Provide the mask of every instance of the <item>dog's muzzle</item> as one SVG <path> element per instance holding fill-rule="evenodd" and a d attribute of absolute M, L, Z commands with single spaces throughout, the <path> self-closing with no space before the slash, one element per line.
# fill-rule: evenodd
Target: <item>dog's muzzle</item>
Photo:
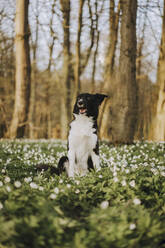
<path fill-rule="evenodd" d="M 78 99 L 77 105 L 79 109 L 79 114 L 83 114 L 86 113 L 87 109 L 86 109 L 82 99 L 80 99 L 79 101 Z"/>
<path fill-rule="evenodd" d="M 82 114 L 86 113 L 87 109 L 83 108 L 80 108 L 79 111 L 80 114 Z"/>

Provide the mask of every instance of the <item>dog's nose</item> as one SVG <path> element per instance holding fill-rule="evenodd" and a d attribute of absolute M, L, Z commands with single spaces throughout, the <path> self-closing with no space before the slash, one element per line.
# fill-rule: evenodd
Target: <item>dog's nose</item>
<path fill-rule="evenodd" d="M 78 101 L 78 107 L 82 107 L 83 105 L 83 100 L 81 99 L 79 100 Z"/>

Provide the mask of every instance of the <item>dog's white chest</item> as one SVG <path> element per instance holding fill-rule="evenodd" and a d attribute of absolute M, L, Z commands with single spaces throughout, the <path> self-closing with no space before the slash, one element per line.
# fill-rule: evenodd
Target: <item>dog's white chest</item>
<path fill-rule="evenodd" d="M 88 154 L 95 148 L 97 140 L 97 135 L 93 132 L 95 132 L 95 129 L 93 127 L 93 119 L 86 116 L 76 116 L 76 119 L 71 123 L 71 127 L 69 135 L 69 147 L 75 150 L 77 154 L 75 154 L 79 157 L 83 156 L 86 154 Z"/>

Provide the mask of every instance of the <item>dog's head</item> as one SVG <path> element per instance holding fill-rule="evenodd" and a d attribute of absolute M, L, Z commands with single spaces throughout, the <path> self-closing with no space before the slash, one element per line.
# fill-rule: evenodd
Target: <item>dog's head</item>
<path fill-rule="evenodd" d="M 85 115 L 89 117 L 94 117 L 92 118 L 97 119 L 98 115 L 99 107 L 100 105 L 103 101 L 105 97 L 109 97 L 107 95 L 101 94 L 94 94 L 85 93 L 78 95 L 75 105 L 74 104 L 73 114 L 81 115 Z"/>

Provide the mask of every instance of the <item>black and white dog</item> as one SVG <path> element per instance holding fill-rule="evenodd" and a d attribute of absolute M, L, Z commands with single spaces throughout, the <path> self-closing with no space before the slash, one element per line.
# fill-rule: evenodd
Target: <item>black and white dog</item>
<path fill-rule="evenodd" d="M 93 169 L 100 170 L 99 159 L 99 151 L 97 131 L 97 120 L 99 109 L 100 104 L 102 103 L 104 99 L 108 95 L 100 94 L 95 94 L 83 93 L 78 96 L 73 110 L 74 119 L 70 125 L 70 129 L 68 139 L 68 157 L 66 156 L 62 157 L 59 162 L 58 166 L 59 174 L 63 171 L 66 170 L 68 176 L 73 177 L 76 175 L 85 176 L 89 169 Z"/>

